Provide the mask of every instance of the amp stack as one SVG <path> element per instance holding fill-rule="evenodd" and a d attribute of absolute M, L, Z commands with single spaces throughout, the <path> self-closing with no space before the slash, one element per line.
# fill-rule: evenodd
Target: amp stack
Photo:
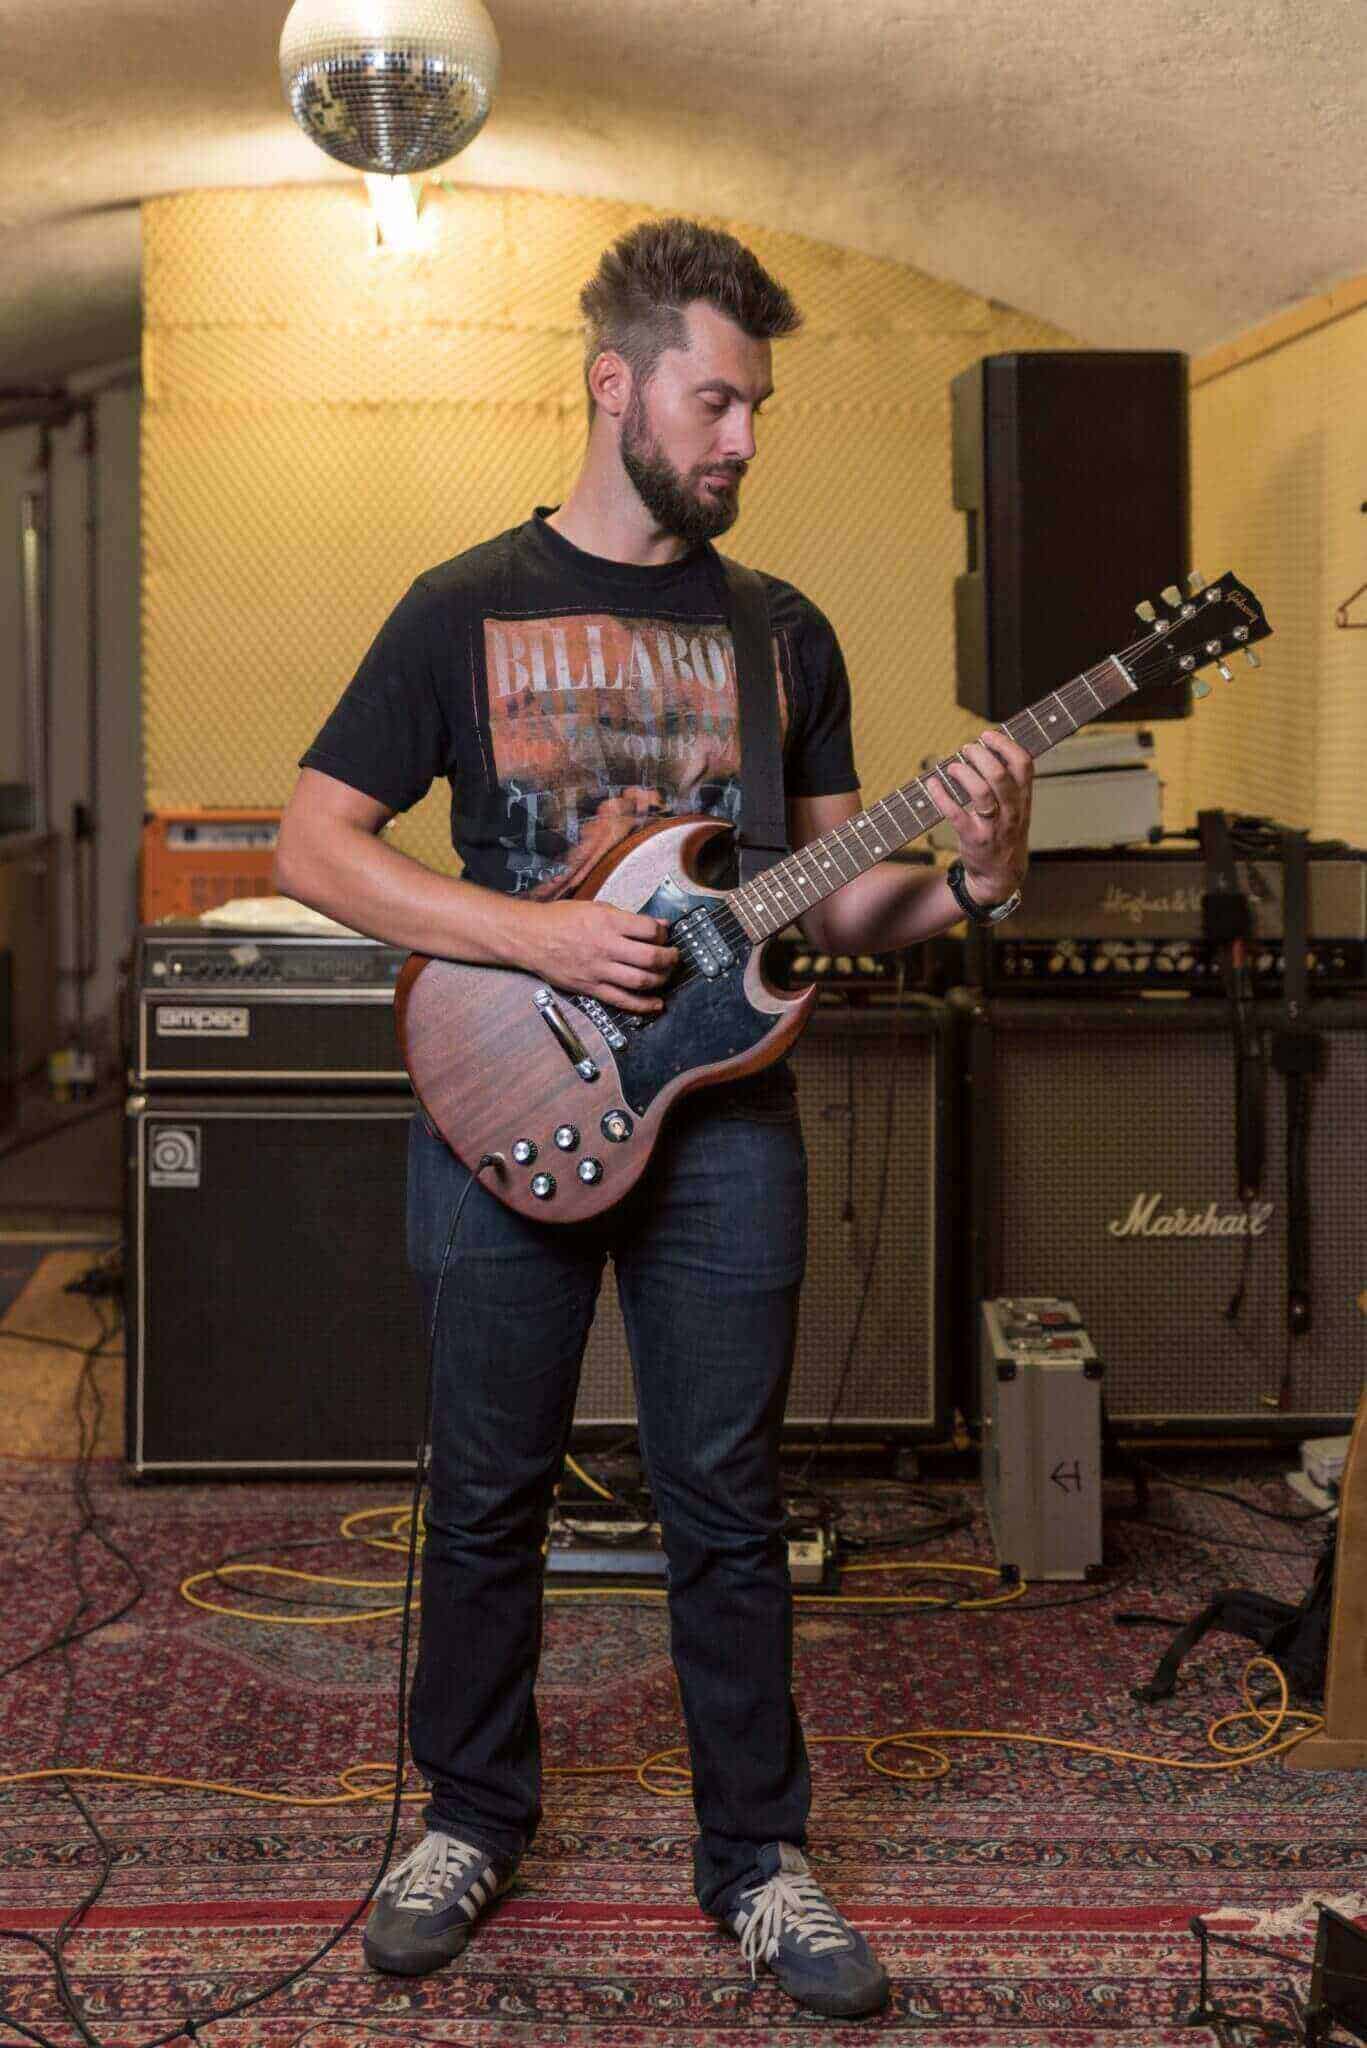
<path fill-rule="evenodd" d="M 416 1291 L 404 1259 L 406 1143 L 414 1099 L 394 1038 L 393 989 L 406 952 L 350 935 L 236 930 L 219 925 L 158 923 L 137 934 L 126 999 L 125 1034 L 129 1079 L 126 1127 L 127 1446 L 134 1476 L 381 1473 L 411 1468 L 419 1436 L 424 1356 Z"/>
<path fill-rule="evenodd" d="M 1202 903 L 1210 884 L 1199 850 L 1186 846 L 1131 853 L 1062 852 L 1034 855 L 1022 908 L 1008 923 L 970 934 L 967 988 L 953 994 L 971 1122 L 964 1174 L 968 1215 L 967 1292 L 959 1307 L 969 1329 L 981 1300 L 1058 1292 L 1077 1300 L 1107 1365 L 1106 1399 L 1111 1420 L 1138 1434 L 1329 1434 L 1351 1424 L 1367 1363 L 1367 1290 L 1361 1252 L 1362 1177 L 1356 1133 L 1367 1116 L 1367 856 L 1338 846 L 1309 851 L 1302 1001 L 1294 1006 L 1296 1032 L 1313 1043 L 1312 1070 L 1289 1075 L 1277 1063 L 1288 1024 L 1283 865 L 1274 847 L 1235 864 L 1252 913 L 1247 990 L 1239 1009 L 1229 995 L 1219 948 L 1206 938 Z M 1257 1123 L 1264 1157 L 1256 1190 L 1240 1192 L 1235 1134 L 1250 1115 Z M 958 1367 L 965 1412 L 979 1419 L 970 1361 Z M 1249 1046 L 1261 1086 L 1248 1086 Z M 1297 1279 L 1307 1302 L 1293 1313 Z"/>

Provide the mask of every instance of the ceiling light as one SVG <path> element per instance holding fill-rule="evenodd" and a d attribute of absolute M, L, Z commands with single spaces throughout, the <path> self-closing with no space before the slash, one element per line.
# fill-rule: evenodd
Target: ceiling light
<path fill-rule="evenodd" d="M 500 50 L 496 29 L 482 0 L 295 0 L 283 27 L 279 49 L 281 80 L 294 118 L 310 140 L 332 158 L 356 170 L 389 175 L 424 172 L 451 159 L 474 139 L 489 114 L 499 74 Z"/>

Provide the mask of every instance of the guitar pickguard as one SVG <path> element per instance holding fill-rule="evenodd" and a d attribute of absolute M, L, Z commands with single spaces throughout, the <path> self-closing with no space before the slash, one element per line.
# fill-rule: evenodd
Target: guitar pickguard
<path fill-rule="evenodd" d="M 752 945 L 741 933 L 727 929 L 727 944 L 734 959 L 711 976 L 681 960 L 676 979 L 664 988 L 665 1010 L 650 1018 L 616 1010 L 609 1013 L 625 1043 L 611 1042 L 625 1100 L 635 1115 L 643 1115 L 664 1087 L 683 1073 L 751 1052 L 775 1026 L 775 1016 L 756 1011 L 745 993 L 744 976 Z M 668 878 L 640 909 L 673 927 L 691 911 L 714 912 L 717 898 L 692 894 L 674 878 Z"/>

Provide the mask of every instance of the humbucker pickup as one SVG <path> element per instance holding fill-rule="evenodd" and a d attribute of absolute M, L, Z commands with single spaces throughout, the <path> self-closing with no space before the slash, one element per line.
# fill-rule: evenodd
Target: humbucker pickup
<path fill-rule="evenodd" d="M 709 905 L 700 905 L 675 924 L 670 935 L 683 957 L 708 979 L 714 979 L 736 963 L 734 951 L 718 929 Z"/>

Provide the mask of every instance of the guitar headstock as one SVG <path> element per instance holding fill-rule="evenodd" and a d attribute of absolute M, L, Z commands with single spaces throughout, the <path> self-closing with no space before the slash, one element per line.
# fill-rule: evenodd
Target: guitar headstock
<path fill-rule="evenodd" d="M 1119 657 L 1141 690 L 1158 683 L 1180 681 L 1184 675 L 1192 678 L 1193 695 L 1206 696 L 1210 687 L 1198 672 L 1213 664 L 1225 680 L 1230 679 L 1229 656 L 1243 651 L 1252 667 L 1260 665 L 1252 645 L 1270 636 L 1271 630 L 1257 596 L 1230 573 L 1206 585 L 1198 573 L 1188 578 L 1189 596 L 1171 585 L 1161 593 L 1167 616 L 1147 601 L 1136 609 L 1150 630 L 1145 638 L 1123 651 Z"/>

